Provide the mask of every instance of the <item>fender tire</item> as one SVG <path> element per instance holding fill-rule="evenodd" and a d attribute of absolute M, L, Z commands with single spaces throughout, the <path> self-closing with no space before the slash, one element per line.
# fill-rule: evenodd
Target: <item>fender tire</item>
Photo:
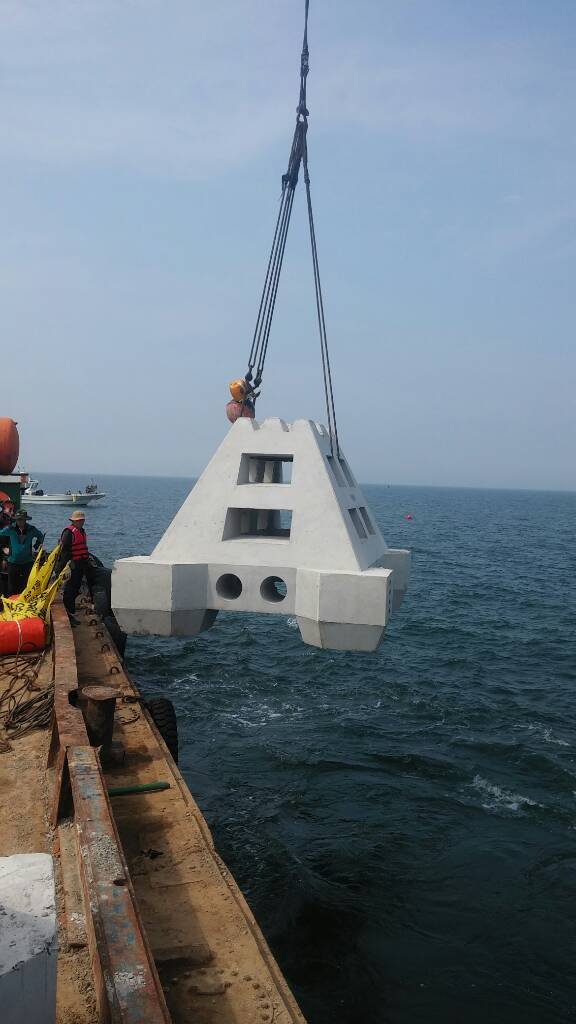
<path fill-rule="evenodd" d="M 107 614 L 102 617 L 103 622 L 113 641 L 121 658 L 124 657 L 127 639 L 127 635 L 122 631 L 114 615 L 110 614 Z M 93 603 L 96 609 L 96 602 Z"/>
<path fill-rule="evenodd" d="M 92 573 L 92 591 L 97 590 L 101 590 L 106 593 L 109 607 L 111 606 L 111 570 L 102 566 L 93 568 Z"/>
<path fill-rule="evenodd" d="M 108 595 L 105 589 L 101 585 L 97 584 L 92 588 L 92 601 L 95 611 L 100 617 L 104 619 L 111 616 L 111 609 Z"/>
<path fill-rule="evenodd" d="M 159 731 L 175 763 L 178 763 L 178 730 L 176 713 L 173 705 L 170 700 L 163 698 L 156 698 L 146 702 L 146 708 Z"/>

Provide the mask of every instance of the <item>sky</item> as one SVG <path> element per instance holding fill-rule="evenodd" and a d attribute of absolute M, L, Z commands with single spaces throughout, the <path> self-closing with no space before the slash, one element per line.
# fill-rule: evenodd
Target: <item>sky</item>
<path fill-rule="evenodd" d="M 1 413 L 19 421 L 22 467 L 42 471 L 196 476 L 225 436 L 229 381 L 244 374 L 296 115 L 303 11 L 298 0 L 0 0 L 0 324 L 4 354 Z M 353 0 L 310 0 L 308 99 L 310 170 L 341 446 L 360 480 L 381 483 L 576 489 L 576 339 L 574 306 L 576 242 L 576 85 L 574 0 Z M 325 419 L 305 199 L 298 187 L 257 417 Z"/>

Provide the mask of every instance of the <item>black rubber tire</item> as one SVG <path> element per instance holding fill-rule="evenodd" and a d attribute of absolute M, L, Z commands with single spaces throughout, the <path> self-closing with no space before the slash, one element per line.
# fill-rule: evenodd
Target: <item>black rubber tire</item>
<path fill-rule="evenodd" d="M 92 600 L 95 612 L 103 618 L 110 616 L 111 610 L 109 597 L 105 588 L 97 584 L 92 589 Z"/>
<path fill-rule="evenodd" d="M 178 763 L 178 730 L 176 713 L 173 705 L 170 700 L 163 698 L 157 698 L 146 702 L 146 707 L 149 712 L 169 751 L 175 763 Z"/>
<path fill-rule="evenodd" d="M 93 567 L 92 574 L 92 591 L 97 590 L 101 590 L 106 593 L 108 601 L 108 608 L 111 608 L 111 570 L 102 566 L 97 567 Z"/>
<path fill-rule="evenodd" d="M 127 639 L 127 635 L 122 631 L 114 615 L 112 614 L 106 614 L 108 615 L 102 616 L 103 622 L 109 633 L 114 643 L 121 658 L 124 657 Z M 96 602 L 93 603 L 96 609 Z"/>

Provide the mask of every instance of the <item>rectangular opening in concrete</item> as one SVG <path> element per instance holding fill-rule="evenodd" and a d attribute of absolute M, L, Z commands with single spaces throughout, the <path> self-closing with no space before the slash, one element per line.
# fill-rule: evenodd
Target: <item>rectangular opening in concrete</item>
<path fill-rule="evenodd" d="M 365 507 L 359 507 L 359 512 L 361 516 L 364 523 L 366 530 L 369 535 L 375 535 L 375 530 L 372 523 L 370 515 Z"/>
<path fill-rule="evenodd" d="M 339 466 L 335 458 L 331 455 L 327 455 L 326 459 L 333 476 L 339 486 L 345 486 L 345 480 L 343 476 Z"/>
<path fill-rule="evenodd" d="M 367 539 L 367 533 L 357 508 L 350 508 L 348 510 L 353 523 L 355 528 L 358 535 L 361 539 Z"/>
<path fill-rule="evenodd" d="M 345 459 L 341 455 L 339 458 L 339 463 L 343 474 L 348 486 L 353 488 L 357 486 L 356 482 Z"/>
<path fill-rule="evenodd" d="M 293 455 L 266 455 L 242 453 L 237 484 L 290 484 L 292 480 Z"/>
<path fill-rule="evenodd" d="M 292 519 L 292 511 L 283 509 L 257 509 L 229 508 L 227 511 L 222 540 L 247 539 L 264 539 L 271 538 L 285 540 L 290 538 Z"/>

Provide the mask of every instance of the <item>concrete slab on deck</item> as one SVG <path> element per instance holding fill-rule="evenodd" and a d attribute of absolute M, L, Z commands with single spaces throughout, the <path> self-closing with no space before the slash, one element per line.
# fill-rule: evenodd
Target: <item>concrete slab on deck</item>
<path fill-rule="evenodd" d="M 0 858 L 0 1005 L 3 1024 L 53 1024 L 56 1018 L 57 936 L 56 900 L 53 862 L 50 854 L 32 853 Z"/>

